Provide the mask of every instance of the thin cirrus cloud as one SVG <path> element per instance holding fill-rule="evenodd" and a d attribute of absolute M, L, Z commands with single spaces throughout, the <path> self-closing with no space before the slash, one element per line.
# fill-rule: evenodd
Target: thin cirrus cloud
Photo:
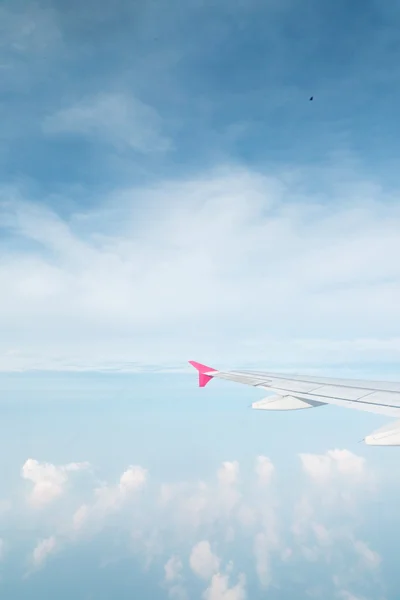
<path fill-rule="evenodd" d="M 156 110 L 128 94 L 116 93 L 100 93 L 93 96 L 85 97 L 69 107 L 63 108 L 44 119 L 43 126 L 44 133 L 50 135 L 76 135 L 97 142 L 109 143 L 118 150 L 130 149 L 145 153 L 154 152 L 163 152 L 171 149 L 171 141 L 162 134 L 162 122 Z"/>
<path fill-rule="evenodd" d="M 34 549 L 32 553 L 32 567 L 37 568 L 42 567 L 45 563 L 48 557 L 56 551 L 57 547 L 56 537 L 52 536 L 47 538 L 40 540 Z"/>
<path fill-rule="evenodd" d="M 250 169 L 227 167 L 197 177 L 160 183 L 151 188 L 143 187 L 120 190 L 94 208 L 75 210 L 65 215 L 23 198 L 15 189 L 2 189 L 1 218 L 5 232 L 0 273 L 0 320 L 6 333 L 1 340 L 2 369 L 130 369 L 148 365 L 178 366 L 195 354 L 218 364 L 258 364 L 279 366 L 354 363 L 362 361 L 391 362 L 400 352 L 399 310 L 400 276 L 398 260 L 400 214 L 391 194 L 362 181 L 335 179 L 340 172 L 327 173 L 325 198 L 306 190 L 312 173 L 295 174 L 288 172 L 267 175 Z M 6 336 L 11 322 L 13 326 L 13 337 Z"/>
<path fill-rule="evenodd" d="M 289 512 L 287 501 L 282 502 L 280 484 L 275 467 L 268 457 L 259 455 L 254 462 L 251 477 L 243 483 L 240 474 L 242 467 L 237 461 L 226 461 L 216 470 L 215 475 L 202 482 L 156 483 L 145 468 L 138 465 L 126 468 L 116 484 L 105 483 L 83 488 L 77 484 L 63 487 L 52 499 L 52 513 L 42 513 L 43 535 L 37 528 L 32 539 L 30 529 L 25 530 L 26 542 L 32 544 L 28 575 L 49 565 L 55 553 L 59 558 L 68 547 L 78 548 L 80 544 L 101 535 L 119 532 L 117 553 L 121 556 L 133 552 L 144 578 L 151 564 L 152 572 L 158 572 L 160 586 L 165 589 L 169 597 L 178 600 L 193 597 L 193 585 L 202 587 L 202 599 L 207 600 L 246 600 L 255 584 L 264 592 L 279 584 L 282 590 L 295 584 L 297 573 L 311 566 L 317 574 L 321 593 L 333 597 L 382 597 L 381 557 L 361 533 L 368 505 L 376 495 L 370 483 L 373 473 L 365 460 L 349 451 L 335 449 L 324 454 L 299 456 L 301 482 L 297 494 L 290 499 Z M 37 472 L 48 473 L 65 472 L 65 467 L 31 461 Z M 234 488 L 236 501 L 227 512 L 223 499 L 226 489 Z M 225 473 L 237 472 L 237 477 L 221 477 L 221 471 Z M 260 465 L 268 466 L 268 482 Z M 4 553 L 3 562 L 6 568 L 8 553 Z M 156 545 L 148 545 L 152 538 L 158 540 Z M 67 471 L 76 471 L 78 463 L 69 463 L 75 467 Z M 348 497 L 353 502 L 339 501 Z M 81 519 L 77 528 L 77 514 Z"/>

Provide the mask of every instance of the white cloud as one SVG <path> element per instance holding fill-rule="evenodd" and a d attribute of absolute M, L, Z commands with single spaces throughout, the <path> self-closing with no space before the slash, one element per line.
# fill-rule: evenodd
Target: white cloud
<path fill-rule="evenodd" d="M 220 560 L 212 551 L 209 541 L 201 541 L 192 548 L 189 561 L 191 569 L 197 576 L 206 580 L 210 579 L 215 572 L 219 570 Z"/>
<path fill-rule="evenodd" d="M 66 485 L 68 481 L 69 473 L 86 469 L 90 466 L 87 462 L 81 463 L 71 463 L 59 466 L 49 463 L 41 463 L 34 459 L 28 459 L 24 464 L 21 471 L 21 476 L 25 479 L 33 482 L 33 488 L 28 499 L 34 508 L 42 508 L 46 506 L 64 493 Z"/>
<path fill-rule="evenodd" d="M 280 498 L 280 484 L 282 477 L 271 478 L 276 468 L 267 457 L 259 456 L 251 463 L 257 468 L 248 468 L 234 460 L 223 462 L 206 482 L 185 482 L 160 485 L 148 480 L 147 470 L 139 465 L 126 468 L 115 484 L 105 483 L 89 491 L 85 485 L 82 490 L 72 478 L 66 487 L 65 475 L 86 469 L 86 463 L 69 463 L 61 467 L 32 460 L 26 462 L 23 470 L 35 486 L 44 481 L 50 482 L 57 491 L 43 493 L 39 486 L 40 506 L 67 491 L 72 492 L 63 503 L 56 503 L 53 511 L 43 511 L 38 529 L 43 528 L 43 534 L 30 557 L 30 567 L 37 568 L 44 565 L 49 555 L 81 540 L 82 534 L 94 538 L 106 526 L 121 533 L 120 540 L 124 539 L 145 570 L 150 566 L 160 569 L 161 585 L 172 600 L 187 600 L 190 596 L 190 578 L 197 577 L 206 582 L 205 600 L 237 600 L 246 596 L 245 580 L 241 575 L 235 585 L 228 581 L 234 574 L 232 559 L 240 563 L 245 556 L 247 569 L 249 558 L 254 562 L 247 576 L 257 578 L 260 585 L 266 590 L 291 584 L 291 572 L 309 561 L 327 570 L 326 584 L 320 593 L 332 598 L 348 593 L 355 595 L 369 585 L 378 598 L 381 590 L 380 573 L 381 557 L 366 540 L 359 538 L 358 530 L 366 502 L 371 498 L 367 493 L 370 467 L 361 457 L 344 450 L 332 450 L 323 455 L 304 455 L 300 462 L 304 472 L 303 487 L 297 488 L 293 497 Z M 226 510 L 226 490 L 236 492 L 236 502 L 230 511 Z M 344 492 L 353 502 L 341 502 Z M 239 478 L 239 473 L 249 473 L 253 477 Z M 147 485 L 146 496 L 138 495 Z M 326 492 L 333 501 L 325 502 Z M 356 477 L 359 485 L 350 484 Z M 239 573 L 244 567 L 239 564 Z"/>
<path fill-rule="evenodd" d="M 289 173 L 267 176 L 241 168 L 228 168 L 188 180 L 161 182 L 149 188 L 134 188 L 113 193 L 92 209 L 62 217 L 42 207 L 24 202 L 12 188 L 0 191 L 1 219 L 4 228 L 0 269 L 0 326 L 5 332 L 0 344 L 2 370 L 31 368 L 72 369 L 113 368 L 128 370 L 143 365 L 183 365 L 191 356 L 203 357 L 217 366 L 247 366 L 285 368 L 317 368 L 324 364 L 353 363 L 374 359 L 376 366 L 400 356 L 400 269 L 395 257 L 400 253 L 400 208 L 379 187 L 361 201 L 357 185 L 326 181 L 323 197 L 306 187 L 316 172 L 297 177 Z"/>
<path fill-rule="evenodd" d="M 174 585 L 169 588 L 168 593 L 169 597 L 173 600 L 188 600 L 188 594 L 186 590 L 183 586 L 178 584 L 179 585 Z"/>
<path fill-rule="evenodd" d="M 131 466 L 126 470 L 123 473 L 120 478 L 120 483 L 119 481 L 118 488 L 119 492 L 123 495 L 142 489 L 146 483 L 147 479 L 147 470 L 140 466 Z"/>
<path fill-rule="evenodd" d="M 76 531 L 81 530 L 91 518 L 100 521 L 110 513 L 121 509 L 126 501 L 144 488 L 147 482 L 148 476 L 147 470 L 142 467 L 134 464 L 123 472 L 117 485 L 112 486 L 104 484 L 94 490 L 95 499 L 91 505 L 85 504 L 81 505 L 75 512 L 73 516 L 73 526 Z"/>
<path fill-rule="evenodd" d="M 256 560 L 256 571 L 260 582 L 265 589 L 270 585 L 271 581 L 271 574 L 270 543 L 266 534 L 264 533 L 260 533 L 256 535 L 254 542 L 254 552 Z"/>
<path fill-rule="evenodd" d="M 169 509 L 175 506 L 174 519 L 174 523 L 176 527 L 182 526 L 183 531 L 196 530 L 205 522 L 213 519 L 213 511 L 216 507 L 214 501 L 216 496 L 213 495 L 212 487 L 204 482 L 191 484 L 186 483 L 176 484 L 162 484 L 160 488 L 159 500 L 162 507 Z"/>
<path fill-rule="evenodd" d="M 267 498 L 257 506 L 258 517 L 256 522 L 258 526 L 257 531 L 254 537 L 253 548 L 256 572 L 260 583 L 263 588 L 268 588 L 272 582 L 272 560 L 275 554 L 281 557 L 285 550 L 284 542 L 281 538 L 279 528 L 279 523 L 280 517 L 279 512 L 271 498 Z"/>
<path fill-rule="evenodd" d="M 305 472 L 311 479 L 317 483 L 322 484 L 326 483 L 336 476 L 341 476 L 347 479 L 351 483 L 358 483 L 366 478 L 365 459 L 347 450 L 341 450 L 335 449 L 328 451 L 325 455 L 305 454 L 300 454 L 301 463 Z"/>
<path fill-rule="evenodd" d="M 281 553 L 281 558 L 283 562 L 285 562 L 289 561 L 293 554 L 293 552 L 292 548 L 286 547 L 288 548 L 284 548 Z"/>
<path fill-rule="evenodd" d="M 62 109 L 55 114 L 46 118 L 43 125 L 45 132 L 49 134 L 58 134 L 62 133 L 77 134 L 111 143 L 118 149 L 130 148 L 143 152 L 166 151 L 172 146 L 169 140 L 161 134 L 161 119 L 155 110 L 138 99 L 128 95 L 119 93 L 100 93 L 94 96 L 84 98 L 72 106 Z"/>
<path fill-rule="evenodd" d="M 244 530 L 249 530 L 253 529 L 257 521 L 258 515 L 255 507 L 244 504 L 241 504 L 238 508 L 236 515 L 238 520 L 240 524 Z"/>
<path fill-rule="evenodd" d="M 168 586 L 168 596 L 174 600 L 187 600 L 188 596 L 187 592 L 182 582 L 183 582 L 182 570 L 183 568 L 182 562 L 180 558 L 176 556 L 172 556 L 167 562 L 164 566 L 165 577 L 165 581 Z"/>
<path fill-rule="evenodd" d="M 299 554 L 308 562 L 322 564 L 335 571 L 332 577 L 334 587 L 335 597 L 346 599 L 364 599 L 364 594 L 358 595 L 358 589 L 365 589 L 366 578 L 374 591 L 374 597 L 381 597 L 382 587 L 378 576 L 381 559 L 380 555 L 370 548 L 368 544 L 358 538 L 358 530 L 362 522 L 361 507 L 366 499 L 372 499 L 374 490 L 370 484 L 375 482 L 376 473 L 372 473 L 364 458 L 349 451 L 333 449 L 322 455 L 300 455 L 303 472 L 306 474 L 304 490 L 297 494 L 299 500 L 295 503 L 292 530 L 296 542 L 292 547 L 295 554 Z M 326 590 L 320 593 L 326 597 Z"/>
<path fill-rule="evenodd" d="M 217 472 L 218 488 L 213 502 L 216 506 L 219 505 L 219 509 L 222 515 L 227 516 L 237 507 L 240 499 L 240 493 L 238 490 L 240 468 L 238 461 L 224 461 Z"/>
<path fill-rule="evenodd" d="M 274 474 L 275 469 L 273 463 L 268 457 L 264 456 L 258 456 L 256 460 L 256 464 L 255 469 L 258 481 L 261 485 L 268 485 L 271 481 Z"/>
<path fill-rule="evenodd" d="M 229 577 L 220 573 L 216 573 L 212 578 L 209 588 L 208 587 L 203 596 L 204 600 L 245 600 L 246 596 L 246 580 L 243 574 L 241 575 L 237 584 L 233 587 L 229 587 Z"/>
<path fill-rule="evenodd" d="M 356 551 L 360 557 L 365 566 L 370 569 L 377 568 L 381 563 L 381 558 L 379 554 L 371 549 L 366 543 L 360 540 L 355 540 L 354 545 Z"/>
<path fill-rule="evenodd" d="M 176 526 L 184 532 L 197 530 L 201 527 L 206 525 L 211 527 L 217 522 L 225 526 L 226 539 L 234 539 L 234 530 L 230 525 L 229 521 L 235 511 L 242 511 L 244 520 L 246 516 L 244 506 L 240 503 L 241 495 L 239 488 L 239 477 L 240 467 L 238 461 L 223 461 L 216 474 L 216 482 L 199 482 L 191 484 L 162 484 L 160 491 L 160 502 L 162 506 L 177 506 L 174 521 Z"/>
<path fill-rule="evenodd" d="M 86 505 L 81 505 L 75 512 L 72 519 L 73 527 L 73 529 L 77 531 L 81 530 L 87 521 L 90 515 L 90 508 L 89 506 L 85 504 Z"/>
<path fill-rule="evenodd" d="M 180 558 L 176 556 L 172 556 L 167 562 L 164 567 L 165 575 L 165 580 L 168 582 L 172 582 L 180 579 L 183 566 Z"/>
<path fill-rule="evenodd" d="M 95 491 L 96 499 L 95 506 L 106 512 L 118 508 L 128 495 L 142 489 L 145 485 L 147 481 L 147 470 L 140 466 L 131 466 L 121 475 L 119 483 L 115 486 L 111 486 L 105 485 L 96 489 Z"/>
<path fill-rule="evenodd" d="M 224 461 L 222 465 L 218 471 L 218 480 L 221 485 L 234 485 L 238 482 L 239 474 L 239 463 L 236 461 Z"/>
<path fill-rule="evenodd" d="M 55 552 L 57 548 L 57 542 L 55 537 L 53 536 L 40 540 L 37 545 L 34 549 L 32 554 L 31 561 L 34 568 L 38 568 L 44 565 L 49 555 Z"/>
<path fill-rule="evenodd" d="M 312 524 L 312 529 L 314 534 L 317 541 L 320 546 L 327 546 L 331 545 L 333 541 L 331 533 L 323 524 L 316 522 Z"/>

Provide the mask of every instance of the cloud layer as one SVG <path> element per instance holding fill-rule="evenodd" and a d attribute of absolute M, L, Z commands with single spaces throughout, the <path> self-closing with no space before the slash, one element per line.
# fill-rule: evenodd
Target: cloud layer
<path fill-rule="evenodd" d="M 4 230 L 0 268 L 0 323 L 5 333 L 1 340 L 2 369 L 39 368 L 62 369 L 114 368 L 131 370 L 144 365 L 181 365 L 192 356 L 225 363 L 283 366 L 372 361 L 392 361 L 400 351 L 399 309 L 400 275 L 398 263 L 400 212 L 391 195 L 372 183 L 358 182 L 337 169 L 325 175 L 324 194 L 309 189 L 311 174 L 284 172 L 272 176 L 241 168 L 225 168 L 191 179 L 166 181 L 151 188 L 135 188 L 118 191 L 93 208 L 75 210 L 64 216 L 37 203 L 27 201 L 14 189 L 3 189 L 1 196 L 1 220 Z"/>
<path fill-rule="evenodd" d="M 98 483 L 85 463 L 70 463 L 62 467 L 29 459 L 21 471 L 22 478 L 31 480 L 35 488 L 26 496 L 35 512 L 51 504 L 52 512 L 42 513 L 42 535 L 38 529 L 28 560 L 28 576 L 45 567 L 56 553 L 61 561 L 65 550 L 105 534 L 118 533 L 119 542 L 111 554 L 124 555 L 133 553 L 144 572 L 151 566 L 158 574 L 160 587 L 166 589 L 170 598 L 181 599 L 192 597 L 196 588 L 204 600 L 246 600 L 250 589 L 269 590 L 278 586 L 283 590 L 298 585 L 297 578 L 311 566 L 319 583 L 314 590 L 310 580 L 306 580 L 312 598 L 380 598 L 383 592 L 380 573 L 381 557 L 363 537 L 363 513 L 368 509 L 366 491 L 373 497 L 372 474 L 365 460 L 349 451 L 336 449 L 321 455 L 303 455 L 299 457 L 301 483 L 293 497 L 282 499 L 278 474 L 270 459 L 265 456 L 256 457 L 251 475 L 247 470 L 246 484 L 241 483 L 242 468 L 237 461 L 225 461 L 208 481 L 156 484 L 142 466 L 131 466 L 124 471 L 116 484 Z M 80 470 L 91 486 L 66 485 L 66 476 Z M 38 484 L 51 483 L 57 487 L 50 493 Z M 11 539 L 2 541 L 2 549 L 13 545 Z M 3 561 L 7 561 L 7 552 L 2 552 Z M 28 519 L 37 519 L 32 512 Z"/>

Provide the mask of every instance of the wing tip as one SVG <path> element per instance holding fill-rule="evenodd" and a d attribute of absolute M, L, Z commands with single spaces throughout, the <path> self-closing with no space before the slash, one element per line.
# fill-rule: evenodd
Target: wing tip
<path fill-rule="evenodd" d="M 199 387 L 205 387 L 207 384 L 213 377 L 211 373 L 216 372 L 216 370 L 198 362 L 190 360 L 189 363 L 192 366 L 198 371 L 199 377 Z"/>

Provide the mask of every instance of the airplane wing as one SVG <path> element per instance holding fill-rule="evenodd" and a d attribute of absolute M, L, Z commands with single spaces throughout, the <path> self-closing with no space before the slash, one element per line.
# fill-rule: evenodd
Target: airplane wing
<path fill-rule="evenodd" d="M 249 385 L 276 394 L 253 403 L 252 408 L 262 410 L 295 410 L 318 407 L 328 404 L 385 415 L 400 419 L 400 383 L 392 382 L 344 379 L 309 376 L 291 375 L 279 373 L 252 371 L 224 371 L 213 369 L 195 361 L 188 361 L 199 373 L 199 386 L 203 387 L 213 378 L 221 379 Z M 364 442 L 369 445 L 380 445 L 391 446 L 400 445 L 400 420 L 383 427 L 365 437 Z"/>

